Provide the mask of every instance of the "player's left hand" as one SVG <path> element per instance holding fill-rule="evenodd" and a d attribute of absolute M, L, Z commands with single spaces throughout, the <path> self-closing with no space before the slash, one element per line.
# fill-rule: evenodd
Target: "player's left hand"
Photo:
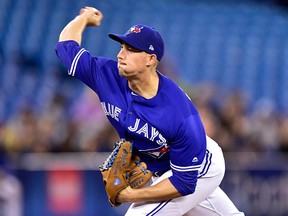
<path fill-rule="evenodd" d="M 152 175 L 151 171 L 147 170 L 147 167 L 145 163 L 140 161 L 140 158 L 132 155 L 132 143 L 123 139 L 122 139 L 114 144 L 114 150 L 110 154 L 106 160 L 100 165 L 100 169 L 105 187 L 106 192 L 111 206 L 118 206 L 123 202 L 117 202 L 117 197 L 120 192 L 124 189 L 123 195 L 131 189 L 144 187 L 150 180 Z M 122 196 L 118 200 L 124 200 Z"/>

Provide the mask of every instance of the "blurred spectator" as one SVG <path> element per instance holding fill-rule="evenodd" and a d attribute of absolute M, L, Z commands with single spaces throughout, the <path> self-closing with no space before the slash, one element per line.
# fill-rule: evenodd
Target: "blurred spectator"
<path fill-rule="evenodd" d="M 53 98 L 51 102 L 43 112 L 39 115 L 38 119 L 37 128 L 38 138 L 37 142 L 38 147 L 34 150 L 41 151 L 49 151 L 53 152 L 66 151 L 72 151 L 71 147 L 64 144 L 69 137 L 68 132 L 68 120 L 66 113 L 67 112 L 66 107 L 66 99 L 63 95 L 56 93 Z"/>
<path fill-rule="evenodd" d="M 22 186 L 19 180 L 13 175 L 9 173 L 9 165 L 5 154 L 4 153 L 2 147 L 0 150 L 0 216 L 22 216 L 23 214 L 23 206 L 22 208 L 23 203 L 22 196 Z"/>
<path fill-rule="evenodd" d="M 252 110 L 248 99 L 244 93 L 240 91 L 224 91 L 216 86 L 205 83 L 197 85 L 191 88 L 190 95 L 195 102 L 198 108 L 204 124 L 205 128 L 207 134 L 217 141 L 224 151 L 246 151 L 246 152 L 250 151 L 254 152 L 261 151 L 267 152 L 272 151 L 276 151 L 280 148 L 284 152 L 287 145 L 287 126 L 288 128 L 287 118 L 281 118 L 281 120 L 277 121 L 277 113 L 272 101 L 261 100 L 254 103 L 254 107 Z"/>
<path fill-rule="evenodd" d="M 38 141 L 36 135 L 37 137 L 37 120 L 35 114 L 31 108 L 30 107 L 27 107 L 20 109 L 18 113 L 15 113 L 14 117 L 7 121 L 6 126 L 3 130 L 3 144 L 8 151 L 13 152 L 29 152 L 35 149 L 35 145 L 36 145 Z"/>
<path fill-rule="evenodd" d="M 74 145 L 78 143 L 78 147 L 80 151 L 96 151 L 101 149 L 97 140 L 98 136 L 102 136 L 106 128 L 110 128 L 106 117 L 102 109 L 98 96 L 92 90 L 87 87 L 86 86 L 81 96 L 74 101 L 76 102 L 72 105 L 71 112 L 71 122 L 75 127 L 77 135 L 75 136 Z M 113 134 L 107 134 L 107 138 Z M 110 143 L 110 146 L 113 146 L 113 143 Z"/>
<path fill-rule="evenodd" d="M 244 149 L 246 143 L 245 140 L 247 134 L 247 130 L 249 126 L 249 121 L 247 117 L 247 105 L 244 96 L 241 92 L 236 91 L 231 94 L 227 95 L 226 100 L 223 100 L 223 104 L 219 111 L 219 117 L 222 129 L 221 133 L 218 134 L 217 139 L 226 151 L 230 151 Z M 226 138 L 224 137 L 229 136 L 228 141 L 227 139 L 223 140 L 222 137 Z M 229 143 L 226 142 L 229 141 Z"/>
<path fill-rule="evenodd" d="M 251 114 L 249 128 L 250 137 L 254 136 L 254 143 L 257 142 L 257 145 L 261 146 L 261 149 L 268 152 L 273 151 L 277 151 L 279 147 L 278 125 L 278 123 L 276 117 L 275 108 L 272 101 L 266 99 L 262 99 L 262 100 L 257 101 L 254 106 L 254 108 Z"/>
<path fill-rule="evenodd" d="M 278 117 L 278 122 L 279 126 L 278 130 L 279 142 L 279 150 L 282 152 L 288 152 L 288 116 L 283 114 Z"/>

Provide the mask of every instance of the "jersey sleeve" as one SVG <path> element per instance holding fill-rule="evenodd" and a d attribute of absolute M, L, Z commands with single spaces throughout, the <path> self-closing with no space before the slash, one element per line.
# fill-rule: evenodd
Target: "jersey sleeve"
<path fill-rule="evenodd" d="M 99 80 L 100 73 L 106 64 L 115 64 L 115 62 L 110 59 L 102 57 L 94 57 L 85 49 L 80 46 L 77 42 L 72 40 L 67 40 L 69 41 L 58 42 L 55 48 L 56 53 L 59 58 L 63 64 L 68 70 L 68 75 L 74 76 L 83 82 L 97 93 L 98 93 L 98 88 L 97 84 Z"/>
<path fill-rule="evenodd" d="M 169 179 L 170 181 L 182 196 L 187 195 L 193 193 L 195 190 L 197 182 L 198 173 L 205 155 L 206 149 L 206 137 L 202 122 L 198 114 L 196 115 L 192 115 L 183 122 L 178 129 L 175 139 L 170 146 L 170 164 L 173 174 Z"/>

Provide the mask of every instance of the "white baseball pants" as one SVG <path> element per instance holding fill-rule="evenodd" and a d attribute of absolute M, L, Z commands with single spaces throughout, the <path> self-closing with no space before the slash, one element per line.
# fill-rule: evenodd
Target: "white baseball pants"
<path fill-rule="evenodd" d="M 158 203 L 151 203 L 145 202 L 133 203 L 129 208 L 125 216 L 174 216 L 244 216 L 244 214 L 238 210 L 231 200 L 219 186 L 224 176 L 225 168 L 225 164 L 223 154 L 221 149 L 215 141 L 208 137 L 207 138 L 207 148 L 212 154 L 212 163 L 207 174 L 198 179 L 196 189 L 194 193 L 189 195 Z M 153 185 L 172 175 L 172 171 L 169 170 L 160 177 L 153 177 Z"/>

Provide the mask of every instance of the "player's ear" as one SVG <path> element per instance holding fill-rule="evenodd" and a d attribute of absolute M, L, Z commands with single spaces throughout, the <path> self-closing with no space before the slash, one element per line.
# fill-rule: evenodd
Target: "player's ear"
<path fill-rule="evenodd" d="M 158 60 L 157 61 L 157 56 L 154 54 L 148 54 L 148 58 L 147 65 L 152 65 L 157 64 Z"/>

